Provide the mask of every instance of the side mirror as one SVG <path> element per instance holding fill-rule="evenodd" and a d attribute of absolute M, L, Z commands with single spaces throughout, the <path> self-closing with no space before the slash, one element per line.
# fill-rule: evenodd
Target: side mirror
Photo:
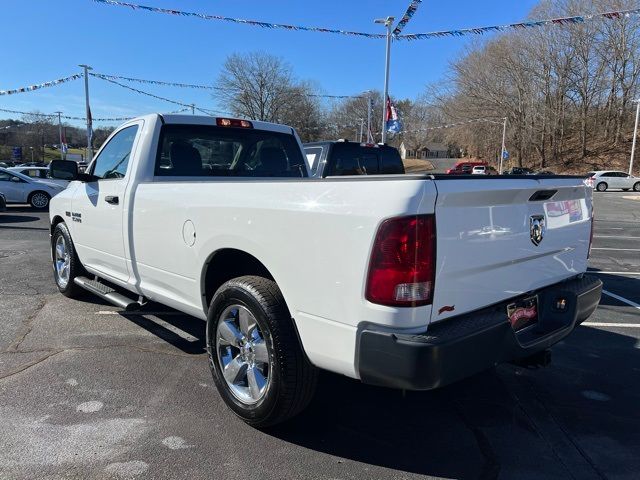
<path fill-rule="evenodd" d="M 75 161 L 59 160 L 53 160 L 50 164 L 50 172 L 51 178 L 65 180 L 73 181 L 78 179 L 78 165 Z"/>
<path fill-rule="evenodd" d="M 13 175 L 10 180 L 11 182 L 20 183 L 21 181 L 21 179 L 17 177 L 13 177 Z"/>

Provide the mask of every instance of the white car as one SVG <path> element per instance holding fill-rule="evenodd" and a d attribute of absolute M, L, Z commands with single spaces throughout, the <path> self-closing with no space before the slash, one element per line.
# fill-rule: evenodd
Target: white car
<path fill-rule="evenodd" d="M 471 173 L 475 175 L 483 175 L 487 174 L 487 167 L 485 166 L 474 166 Z"/>
<path fill-rule="evenodd" d="M 48 183 L 53 183 L 61 186 L 66 188 L 70 182 L 67 180 L 55 179 L 51 178 L 50 173 L 49 167 L 42 167 L 24 166 L 19 167 L 13 167 L 7 168 L 8 171 L 20 173 L 24 175 L 28 176 L 36 180 L 44 180 Z"/>
<path fill-rule="evenodd" d="M 589 172 L 588 175 L 587 184 L 591 186 L 597 191 L 602 192 L 612 189 L 620 189 L 624 191 L 633 190 L 640 193 L 640 177 L 636 177 L 621 171 L 602 170 L 602 171 Z"/>
<path fill-rule="evenodd" d="M 373 384 L 402 389 L 427 390 L 444 386 L 503 362 L 519 361 L 533 366 L 548 363 L 548 348 L 566 337 L 598 307 L 603 282 L 586 274 L 592 225 L 592 190 L 583 186 L 583 177 L 528 178 L 497 176 L 489 182 L 473 176 L 391 175 L 354 175 L 311 178 L 299 138 L 291 127 L 256 121 L 183 115 L 153 115 L 128 120 L 107 139 L 85 174 L 79 174 L 76 162 L 52 161 L 53 176 L 75 180 L 50 203 L 51 242 L 54 279 L 60 292 L 70 298 L 87 290 L 124 310 L 137 308 L 147 299 L 162 303 L 207 322 L 206 344 L 214 382 L 226 405 L 249 424 L 263 427 L 284 421 L 303 409 L 312 397 L 320 368 Z"/>
<path fill-rule="evenodd" d="M 37 180 L 23 174 L 0 167 L 0 189 L 4 195 L 7 203 L 28 203 L 33 207 L 39 209 L 43 209 L 47 208 L 51 199 L 66 187 L 44 180 Z"/>

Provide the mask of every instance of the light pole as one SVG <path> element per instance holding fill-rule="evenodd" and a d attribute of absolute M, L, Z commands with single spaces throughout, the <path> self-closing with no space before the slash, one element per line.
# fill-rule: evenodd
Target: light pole
<path fill-rule="evenodd" d="M 61 116 L 62 112 L 58 111 L 59 112 L 55 112 L 58 116 L 59 137 L 59 147 L 61 159 L 64 160 L 63 144 L 62 137 L 62 133 Z"/>
<path fill-rule="evenodd" d="M 506 148 L 505 144 L 506 140 L 506 134 L 507 118 L 506 116 L 503 120 L 503 130 L 502 141 L 500 158 L 499 167 L 499 174 L 501 175 L 503 172 L 503 162 L 505 154 Z"/>
<path fill-rule="evenodd" d="M 372 101 L 373 103 L 372 94 L 370 90 L 364 93 L 367 93 L 367 143 L 374 143 L 373 135 L 372 135 L 371 131 L 372 109 Z"/>
<path fill-rule="evenodd" d="M 87 161 L 90 163 L 93 157 L 93 153 L 91 144 L 92 132 L 92 121 L 90 108 L 89 95 L 89 90 L 88 71 L 93 69 L 89 66 L 84 64 L 78 65 L 84 69 L 85 96 L 86 104 L 86 114 L 87 136 Z"/>
<path fill-rule="evenodd" d="M 628 173 L 630 176 L 633 175 L 633 168 L 635 153 L 637 134 L 638 126 L 640 115 L 640 99 L 633 101 L 637 104 L 635 121 L 634 132 L 633 136 L 632 149 L 630 161 L 629 171 Z"/>
<path fill-rule="evenodd" d="M 31 151 L 31 160 L 33 164 L 34 162 L 34 151 L 33 147 L 29 147 Z"/>
<path fill-rule="evenodd" d="M 373 21 L 378 24 L 384 24 L 387 29 L 386 42 L 385 76 L 384 84 L 383 101 L 382 131 L 381 143 L 386 143 L 387 132 L 386 131 L 386 113 L 388 93 L 389 81 L 390 60 L 392 33 L 392 25 L 395 17 L 389 16 L 385 19 L 377 19 Z"/>

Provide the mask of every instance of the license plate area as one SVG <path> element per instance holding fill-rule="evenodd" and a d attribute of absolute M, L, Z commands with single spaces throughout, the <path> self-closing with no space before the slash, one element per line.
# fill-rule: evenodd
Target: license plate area
<path fill-rule="evenodd" d="M 511 325 L 514 331 L 519 331 L 538 323 L 538 296 L 531 296 L 512 303 L 507 306 L 507 314 Z"/>

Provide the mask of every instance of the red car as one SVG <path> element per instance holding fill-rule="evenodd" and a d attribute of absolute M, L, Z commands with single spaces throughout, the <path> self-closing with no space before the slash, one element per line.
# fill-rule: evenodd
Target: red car
<path fill-rule="evenodd" d="M 485 162 L 459 162 L 452 168 L 446 171 L 447 174 L 462 175 L 468 175 L 472 174 L 473 167 L 478 166 L 483 166 L 487 167 L 489 163 Z"/>

